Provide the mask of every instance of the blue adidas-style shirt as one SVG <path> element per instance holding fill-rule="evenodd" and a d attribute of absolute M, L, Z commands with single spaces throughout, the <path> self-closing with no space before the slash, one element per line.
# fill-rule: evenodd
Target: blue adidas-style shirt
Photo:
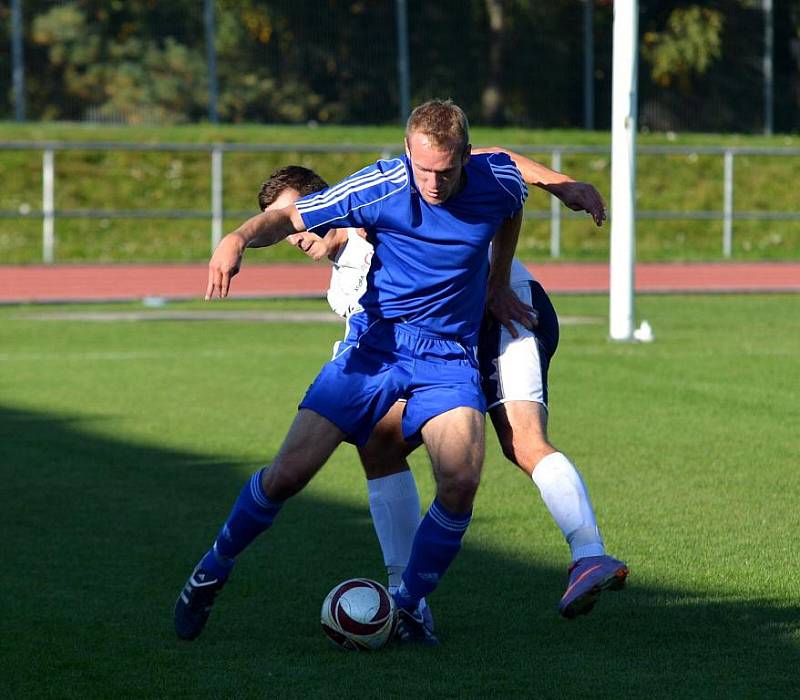
<path fill-rule="evenodd" d="M 485 302 L 488 267 L 487 249 L 500 224 L 518 212 L 527 197 L 527 188 L 512 160 L 504 153 L 473 155 L 465 166 L 466 184 L 462 190 L 439 205 L 431 205 L 422 198 L 414 185 L 411 165 L 407 157 L 378 161 L 325 190 L 299 199 L 295 205 L 308 229 L 322 235 L 331 227 L 364 227 L 375 251 L 367 281 L 367 289 L 359 302 L 370 316 L 403 320 L 432 332 L 468 337 L 478 332 Z"/>

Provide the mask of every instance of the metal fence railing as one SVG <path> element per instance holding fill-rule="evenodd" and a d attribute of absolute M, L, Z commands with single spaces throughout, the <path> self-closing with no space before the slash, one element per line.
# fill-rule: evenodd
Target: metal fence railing
<path fill-rule="evenodd" d="M 210 246 L 212 251 L 223 235 L 223 217 L 248 217 L 253 211 L 225 211 L 223 204 L 223 177 L 224 157 L 226 153 L 379 153 L 385 158 L 397 151 L 396 146 L 378 145 L 217 144 L 162 144 L 51 142 L 20 141 L 16 142 L 0 142 L 0 151 L 42 151 L 42 206 L 40 211 L 21 212 L 0 210 L 0 218 L 42 218 L 42 262 L 53 263 L 56 237 L 55 226 L 57 218 L 82 219 L 208 219 L 210 223 Z M 210 207 L 206 210 L 148 209 L 125 210 L 113 209 L 55 209 L 56 151 L 71 151 L 204 152 L 208 154 L 211 177 Z M 635 218 L 653 220 L 721 220 L 723 225 L 721 248 L 723 257 L 730 258 L 733 250 L 734 220 L 767 220 L 800 221 L 800 211 L 735 211 L 734 175 L 735 157 L 742 155 L 800 157 L 800 148 L 693 146 L 642 146 L 637 149 L 638 154 L 691 155 L 715 155 L 723 158 L 723 195 L 720 210 L 638 210 Z M 520 153 L 549 154 L 553 170 L 560 170 L 563 156 L 574 154 L 610 154 L 609 148 L 600 146 L 519 145 L 508 147 Z M 552 196 L 550 209 L 526 210 L 525 218 L 550 219 L 550 256 L 558 258 L 561 252 L 561 224 L 564 217 L 574 217 L 579 215 L 565 210 L 556 198 Z"/>

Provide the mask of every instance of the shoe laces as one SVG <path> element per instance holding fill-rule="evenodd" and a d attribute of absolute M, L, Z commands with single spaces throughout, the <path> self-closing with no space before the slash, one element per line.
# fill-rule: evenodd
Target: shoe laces
<path fill-rule="evenodd" d="M 212 583 L 206 583 L 206 585 L 199 586 L 190 582 L 189 586 L 190 590 L 186 593 L 189 600 L 188 606 L 194 610 L 206 610 L 212 606 L 215 598 L 222 586 L 220 580 L 216 580 Z"/>

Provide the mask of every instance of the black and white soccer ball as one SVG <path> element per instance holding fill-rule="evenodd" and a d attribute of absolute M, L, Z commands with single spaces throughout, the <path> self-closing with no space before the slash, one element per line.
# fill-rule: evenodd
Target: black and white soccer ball
<path fill-rule="evenodd" d="M 380 649 L 390 641 L 395 631 L 396 619 L 396 607 L 392 597 L 384 586 L 374 580 L 363 578 L 356 578 L 344 581 L 336 585 L 328 594 L 323 603 L 321 613 L 321 625 L 326 636 L 338 647 L 353 651 L 372 651 Z"/>

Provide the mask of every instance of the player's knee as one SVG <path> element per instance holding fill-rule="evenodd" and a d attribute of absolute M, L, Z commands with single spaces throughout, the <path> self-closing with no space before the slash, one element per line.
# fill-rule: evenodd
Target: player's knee
<path fill-rule="evenodd" d="M 445 507 L 449 506 L 452 510 L 459 511 L 467 510 L 471 506 L 480 483 L 480 470 L 464 470 L 459 472 L 449 473 L 440 473 L 437 486 L 437 492 Z"/>
<path fill-rule="evenodd" d="M 454 493 L 457 494 L 460 499 L 468 500 L 471 505 L 479 486 L 480 480 L 479 475 L 473 475 L 459 479 L 454 483 L 452 488 Z"/>
<path fill-rule="evenodd" d="M 455 513 L 464 513 L 471 510 L 478 487 L 478 480 L 468 480 L 464 479 L 450 482 L 440 482 L 437 487 L 437 498 L 448 511 Z"/>
<path fill-rule="evenodd" d="M 503 441 L 501 445 L 504 456 L 515 465 L 528 474 L 532 474 L 535 467 L 544 457 L 557 451 L 546 439 L 539 439 L 532 436 L 527 436 L 520 439 Z"/>
<path fill-rule="evenodd" d="M 501 444 L 502 451 L 505 458 L 518 466 L 520 466 L 515 446 L 512 441 L 503 441 Z"/>

